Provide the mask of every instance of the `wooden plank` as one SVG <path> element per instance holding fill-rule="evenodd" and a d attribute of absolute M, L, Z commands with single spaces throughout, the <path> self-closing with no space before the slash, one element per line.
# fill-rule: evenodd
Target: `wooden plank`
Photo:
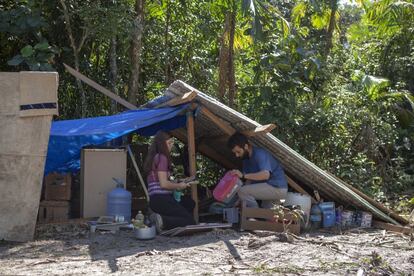
<path fill-rule="evenodd" d="M 246 207 L 246 203 L 242 201 L 241 224 L 241 229 L 248 230 L 262 230 L 278 232 L 284 232 L 285 228 L 282 222 L 274 221 L 274 212 L 270 209 L 254 208 L 250 208 Z M 290 233 L 300 234 L 300 224 L 298 223 L 298 219 L 294 218 L 290 213 L 286 212 L 285 219 L 295 221 L 288 226 L 286 228 Z M 250 221 L 249 218 L 267 219 L 269 221 Z"/>
<path fill-rule="evenodd" d="M 265 134 L 270 132 L 277 127 L 276 126 L 275 124 L 268 124 L 266 125 L 256 127 L 254 130 L 244 131 L 242 131 L 242 135 L 243 134 L 248 137 L 257 136 L 255 135 Z"/>
<path fill-rule="evenodd" d="M 284 228 L 282 223 L 271 222 L 263 221 L 252 221 L 244 220 L 246 221 L 242 221 L 241 228 L 244 230 L 250 230 L 252 231 L 257 230 L 261 230 L 277 232 L 284 232 Z M 297 235 L 300 234 L 300 225 L 298 224 L 291 224 L 286 227 L 289 233 L 292 233 Z"/>
<path fill-rule="evenodd" d="M 380 221 L 376 220 L 373 220 L 372 225 L 373 227 L 383 229 L 389 231 L 397 232 L 409 235 L 414 233 L 414 228 L 409 227 L 399 226 L 393 224 Z"/>
<path fill-rule="evenodd" d="M 189 161 L 189 170 L 190 176 L 195 176 L 196 174 L 196 163 L 195 140 L 194 117 L 192 111 L 188 111 L 186 115 L 187 115 L 187 134 Z M 193 199 L 195 203 L 195 207 L 193 213 L 195 222 L 198 223 L 199 219 L 198 214 L 198 201 L 197 186 L 198 185 L 195 184 L 191 185 L 191 189 L 192 199 Z"/>
<path fill-rule="evenodd" d="M 146 186 L 141 173 L 136 162 L 135 157 L 132 151 L 130 146 L 128 144 L 127 149 L 128 153 L 130 157 L 136 172 L 138 176 L 143 189 L 146 196 L 147 201 L 149 204 L 150 199 Z"/>
<path fill-rule="evenodd" d="M 197 92 L 195 91 L 191 91 L 186 93 L 181 97 L 176 97 L 168 101 L 157 106 L 157 107 L 170 106 L 175 106 L 186 103 L 190 102 L 197 96 Z"/>
<path fill-rule="evenodd" d="M 255 208 L 251 208 L 247 207 L 242 209 L 243 215 L 243 217 L 250 218 L 259 218 L 271 220 L 274 220 L 274 216 L 275 214 L 272 209 Z M 298 220 L 293 216 L 292 216 L 291 212 L 285 211 L 284 218 L 284 219 L 296 221 Z"/>
<path fill-rule="evenodd" d="M 219 117 L 213 113 L 204 106 L 203 106 L 201 107 L 200 108 L 200 112 L 208 118 L 213 122 L 224 132 L 228 135 L 233 135 L 236 131 L 230 124 Z"/>
<path fill-rule="evenodd" d="M 311 196 L 298 184 L 292 179 L 288 176 L 286 175 L 288 182 L 289 186 L 290 186 L 295 190 L 300 193 L 307 195 L 311 197 L 311 201 L 313 205 L 314 204 L 318 202 Z"/>
<path fill-rule="evenodd" d="M 137 109 L 137 107 L 122 98 L 99 84 L 87 77 L 82 74 L 73 68 L 64 63 L 64 66 L 67 71 L 72 75 L 102 93 L 125 107 L 133 110 Z"/>

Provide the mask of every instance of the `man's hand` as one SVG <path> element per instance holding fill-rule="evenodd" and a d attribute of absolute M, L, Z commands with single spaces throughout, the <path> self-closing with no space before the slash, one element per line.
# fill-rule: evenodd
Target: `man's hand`
<path fill-rule="evenodd" d="M 231 170 L 231 172 L 230 170 L 231 174 L 235 175 L 239 178 L 241 179 L 243 177 L 243 173 L 241 171 L 237 170 Z"/>

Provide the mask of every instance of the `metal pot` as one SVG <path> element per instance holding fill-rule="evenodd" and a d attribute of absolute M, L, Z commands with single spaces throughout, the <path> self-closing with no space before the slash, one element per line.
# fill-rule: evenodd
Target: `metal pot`
<path fill-rule="evenodd" d="M 156 234 L 156 230 L 155 226 L 150 226 L 152 227 L 142 228 L 136 228 L 134 229 L 135 237 L 138 239 L 143 240 L 147 240 L 155 238 Z"/>

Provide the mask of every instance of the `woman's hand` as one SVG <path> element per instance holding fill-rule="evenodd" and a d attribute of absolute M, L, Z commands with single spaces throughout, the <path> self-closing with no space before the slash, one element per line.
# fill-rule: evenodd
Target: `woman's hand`
<path fill-rule="evenodd" d="M 177 188 L 178 190 L 182 190 L 187 188 L 190 187 L 190 184 L 183 182 L 179 182 L 181 183 L 177 183 Z"/>

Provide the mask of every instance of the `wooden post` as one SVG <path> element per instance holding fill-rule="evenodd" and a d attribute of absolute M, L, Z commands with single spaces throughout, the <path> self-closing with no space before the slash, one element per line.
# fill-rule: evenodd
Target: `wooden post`
<path fill-rule="evenodd" d="M 189 160 L 189 170 L 190 176 L 195 176 L 196 174 L 196 161 L 195 140 L 194 119 L 193 115 L 193 111 L 188 111 L 186 115 L 187 115 L 187 136 Z M 193 213 L 195 222 L 198 224 L 199 220 L 198 211 L 198 199 L 197 184 L 193 184 L 191 187 L 192 195 L 192 199 L 194 200 L 195 204 L 194 212 Z"/>

